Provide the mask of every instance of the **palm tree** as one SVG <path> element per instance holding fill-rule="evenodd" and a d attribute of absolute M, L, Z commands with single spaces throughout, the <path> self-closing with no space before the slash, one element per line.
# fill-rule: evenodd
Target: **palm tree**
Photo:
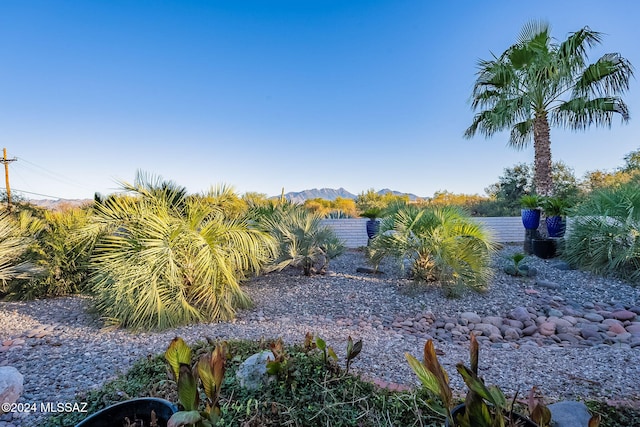
<path fill-rule="evenodd" d="M 491 255 L 496 249 L 495 243 L 490 233 L 486 229 L 476 222 L 461 208 L 450 206 L 439 208 L 421 208 L 414 205 L 396 206 L 396 210 L 382 220 L 379 234 L 372 241 L 367 254 L 370 261 L 376 268 L 385 257 L 395 258 L 401 264 L 408 260 L 410 264 L 412 276 L 418 281 L 439 282 L 450 296 L 454 296 L 464 285 L 480 291 L 486 288 L 492 276 Z"/>
<path fill-rule="evenodd" d="M 472 108 L 481 111 L 475 115 L 472 125 L 464 133 L 466 138 L 471 138 L 478 132 L 488 137 L 499 131 L 510 129 L 509 145 L 517 149 L 525 148 L 533 138 L 535 161 L 535 182 L 537 194 L 552 195 L 550 132 L 550 124 L 581 131 L 592 125 L 609 127 L 615 113 L 619 114 L 624 122 L 629 121 L 629 113 L 626 105 L 619 95 L 628 90 L 630 77 L 634 74 L 630 62 L 617 53 L 606 53 L 593 64 L 587 64 L 587 48 L 601 43 L 601 34 L 586 27 L 572 34 L 562 43 L 556 44 L 551 37 L 549 25 L 541 22 L 530 22 L 524 26 L 518 42 L 510 47 L 501 55 L 490 60 L 479 60 L 477 76 L 472 95 Z"/>
<path fill-rule="evenodd" d="M 309 276 L 313 273 L 324 273 L 331 259 L 341 254 L 345 249 L 342 243 L 331 229 L 321 224 L 322 216 L 309 210 L 302 205 L 280 205 L 271 216 L 263 219 L 263 225 L 278 241 L 279 253 L 272 266 L 273 270 L 281 270 L 287 267 L 301 267 L 305 276 Z"/>
<path fill-rule="evenodd" d="M 141 176 L 134 185 L 123 183 L 123 188 L 134 193 L 134 196 L 115 196 L 106 203 L 96 205 L 92 223 L 84 230 L 90 238 L 95 239 L 95 247 L 90 265 L 92 269 L 91 283 L 95 296 L 96 308 L 111 323 L 137 329 L 163 329 L 200 321 L 225 320 L 233 317 L 236 308 L 250 305 L 250 299 L 240 287 L 241 282 L 250 274 L 256 273 L 274 256 L 276 248 L 274 239 L 244 219 L 237 216 L 229 217 L 223 209 L 211 205 L 208 200 L 187 196 L 183 189 L 171 182 L 154 182 L 147 177 Z"/>

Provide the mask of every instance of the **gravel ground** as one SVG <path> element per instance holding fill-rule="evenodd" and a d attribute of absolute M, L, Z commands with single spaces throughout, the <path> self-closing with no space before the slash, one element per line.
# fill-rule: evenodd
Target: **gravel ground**
<path fill-rule="evenodd" d="M 459 299 L 447 299 L 437 287 L 417 286 L 392 264 L 382 265 L 385 274 L 377 275 L 356 272 L 356 267 L 365 266 L 363 252 L 349 251 L 332 262 L 327 275 L 307 277 L 291 271 L 273 273 L 255 279 L 245 287 L 255 303 L 254 308 L 240 312 L 233 322 L 194 325 L 161 332 L 134 333 L 122 330 L 106 330 L 87 310 L 91 300 L 80 296 L 25 302 L 0 302 L 0 341 L 6 346 L 0 353 L 0 365 L 15 366 L 25 377 L 25 390 L 19 402 L 75 402 L 76 393 L 99 386 L 127 369 L 139 358 L 164 351 L 170 340 L 177 335 L 192 343 L 206 337 L 231 339 L 240 338 L 282 337 L 289 343 L 302 341 L 306 332 L 317 333 L 343 355 L 347 336 L 363 340 L 363 352 L 353 363 L 353 369 L 364 376 L 407 385 L 417 385 L 418 381 L 406 363 L 404 355 L 406 351 L 420 358 L 428 334 L 408 332 L 393 326 L 394 322 L 427 315 L 435 319 L 453 318 L 465 312 L 474 312 L 481 316 L 506 316 L 514 307 L 522 306 L 537 312 L 547 310 L 550 301 L 576 308 L 602 305 L 614 309 L 632 309 L 640 304 L 640 288 L 609 278 L 600 278 L 584 272 L 556 268 L 557 261 L 529 257 L 527 263 L 539 270 L 536 279 L 511 277 L 501 272 L 506 256 L 522 248 L 508 245 L 495 257 L 496 276 L 488 293 L 464 292 Z M 480 370 L 488 384 L 497 384 L 508 394 L 519 390 L 521 395 L 535 385 L 551 400 L 587 397 L 603 400 L 640 401 L 640 347 L 622 343 L 602 343 L 590 346 L 573 346 L 541 340 L 527 342 L 494 342 L 485 340 L 480 349 Z M 440 336 L 435 346 L 444 353 L 439 359 L 449 372 L 453 387 L 461 392 L 465 389 L 454 368 L 458 361 L 468 362 L 468 344 Z M 15 414 L 12 419 L 0 417 L 0 425 L 35 426 L 41 414 Z M 555 286 L 538 286 L 545 281 Z"/>

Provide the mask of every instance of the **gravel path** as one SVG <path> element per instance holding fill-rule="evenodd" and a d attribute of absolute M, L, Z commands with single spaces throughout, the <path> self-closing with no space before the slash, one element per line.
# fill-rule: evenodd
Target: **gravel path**
<path fill-rule="evenodd" d="M 454 389 L 464 391 L 462 382 L 454 369 L 458 361 L 468 362 L 468 333 L 476 333 L 481 342 L 480 369 L 487 383 L 499 385 L 506 393 L 525 392 L 535 385 L 552 400 L 584 397 L 622 401 L 640 401 L 640 289 L 614 279 L 597 277 L 583 272 L 567 270 L 556 260 L 527 259 L 527 263 L 538 270 L 536 278 L 519 278 L 506 275 L 500 270 L 507 256 L 521 248 L 507 245 L 495 258 L 496 276 L 488 293 L 465 292 L 459 299 L 446 299 L 439 288 L 416 285 L 391 264 L 382 265 L 383 275 L 356 273 L 356 267 L 365 266 L 363 253 L 352 250 L 332 261 L 329 272 L 325 276 L 304 277 L 295 272 L 279 272 L 260 277 L 245 286 L 255 303 L 254 309 L 240 312 L 234 322 L 195 325 L 162 332 L 136 333 L 120 330 L 103 330 L 99 321 L 87 312 L 91 299 L 79 296 L 26 302 L 0 302 L 0 365 L 15 366 L 25 377 L 25 390 L 19 402 L 75 402 L 76 393 L 98 386 L 127 369 L 139 358 L 162 352 L 174 336 L 179 335 L 191 343 L 205 338 L 241 338 L 282 337 L 289 343 L 301 341 L 308 330 L 321 336 L 342 355 L 347 337 L 363 338 L 363 352 L 353 363 L 353 368 L 364 376 L 400 384 L 417 385 L 417 380 L 405 361 L 404 353 L 409 352 L 420 358 L 425 339 L 433 338 L 444 355 L 439 358 L 449 372 Z M 17 415 L 0 417 L 0 426 L 35 426 L 41 414 Z"/>

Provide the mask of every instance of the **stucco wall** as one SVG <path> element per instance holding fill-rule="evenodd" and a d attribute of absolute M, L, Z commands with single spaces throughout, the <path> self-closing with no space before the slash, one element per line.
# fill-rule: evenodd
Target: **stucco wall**
<path fill-rule="evenodd" d="M 365 218 L 353 218 L 351 219 L 327 219 L 323 220 L 323 224 L 331 227 L 348 248 L 355 248 L 367 245 L 366 222 L 369 220 Z M 494 234 L 496 241 L 503 243 L 510 242 L 522 242 L 524 239 L 524 228 L 520 217 L 475 217 L 473 219 L 486 225 Z"/>

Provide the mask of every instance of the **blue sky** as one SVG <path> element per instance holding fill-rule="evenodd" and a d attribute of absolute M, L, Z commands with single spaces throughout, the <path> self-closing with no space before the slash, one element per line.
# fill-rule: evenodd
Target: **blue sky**
<path fill-rule="evenodd" d="M 507 147 L 507 134 L 465 140 L 462 136 L 474 117 L 469 104 L 478 59 L 501 53 L 516 40 L 524 23 L 535 18 L 549 21 L 554 36 L 560 40 L 586 25 L 605 34 L 603 44 L 589 53 L 592 60 L 607 52 L 619 52 L 640 68 L 640 6 L 633 0 L 610 3 L 590 1 L 476 1 L 433 2 L 420 0 L 354 1 L 59 1 L 0 1 L 0 143 L 16 161 L 10 164 L 11 186 L 30 198 L 43 198 L 32 193 L 65 198 L 91 198 L 95 192 L 110 193 L 118 190 L 117 180 L 132 181 L 138 169 L 176 181 L 195 194 L 221 182 L 235 187 L 238 192 L 255 191 L 270 195 L 312 188 L 343 187 L 352 192 L 386 188 L 428 196 L 439 190 L 480 194 L 501 175 L 505 167 L 533 160 L 533 148 L 519 152 Z M 611 170 L 623 164 L 622 156 L 640 147 L 640 109 L 638 80 L 634 78 L 625 99 L 633 118 L 624 126 L 617 117 L 612 128 L 575 132 L 552 129 L 552 155 L 573 167 L 577 176 L 594 169 Z"/>

